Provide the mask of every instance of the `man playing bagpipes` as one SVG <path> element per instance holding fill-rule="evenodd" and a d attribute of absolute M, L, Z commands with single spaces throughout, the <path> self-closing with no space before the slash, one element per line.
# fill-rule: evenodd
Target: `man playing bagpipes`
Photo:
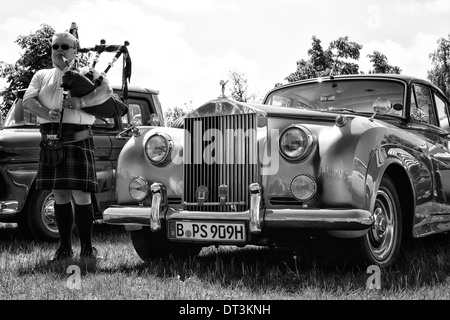
<path fill-rule="evenodd" d="M 74 221 L 78 230 L 81 248 L 80 258 L 98 258 L 97 251 L 92 245 L 92 230 L 94 218 L 94 210 L 91 200 L 91 193 L 98 191 L 98 185 L 94 157 L 94 146 L 91 128 L 96 116 L 92 114 L 98 112 L 109 115 L 114 112 L 106 111 L 111 104 L 116 104 L 114 94 L 104 74 L 100 74 L 88 68 L 86 72 L 92 72 L 92 81 L 75 67 L 78 48 L 78 40 L 71 32 L 63 32 L 52 35 L 52 56 L 53 68 L 36 71 L 24 96 L 24 107 L 37 117 L 42 137 L 41 144 L 40 159 L 36 179 L 36 189 L 51 190 L 55 198 L 54 213 L 60 237 L 60 245 L 53 258 L 59 260 L 73 257 L 72 242 L 72 227 Z"/>

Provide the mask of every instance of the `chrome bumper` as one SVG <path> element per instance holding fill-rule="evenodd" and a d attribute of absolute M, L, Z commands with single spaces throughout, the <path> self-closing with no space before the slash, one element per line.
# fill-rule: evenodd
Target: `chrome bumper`
<path fill-rule="evenodd" d="M 265 228 L 295 229 L 300 228 L 331 230 L 363 230 L 367 229 L 372 225 L 374 221 L 369 211 L 355 209 L 343 210 L 304 210 L 281 209 L 279 210 L 266 210 L 263 219 L 259 221 L 261 226 Z M 132 206 L 111 206 L 103 212 L 103 219 L 107 224 L 118 225 L 131 225 L 152 226 L 151 211 L 150 207 Z M 250 211 L 236 213 L 224 212 L 204 212 L 176 210 L 169 208 L 163 212 L 164 220 L 189 220 L 242 221 L 251 221 L 251 216 Z M 260 232 L 260 230 L 251 229 L 252 233 Z M 159 229 L 152 228 L 154 232 Z"/>
<path fill-rule="evenodd" d="M 14 201 L 10 200 L 12 201 L 0 201 L 0 215 L 3 216 L 11 216 L 17 213 L 18 211 L 18 201 Z"/>
<path fill-rule="evenodd" d="M 262 228 L 293 229 L 301 228 L 327 230 L 341 230 L 352 231 L 367 230 L 374 222 L 373 216 L 369 211 L 358 209 L 275 209 L 259 210 L 262 196 L 260 185 L 254 184 L 250 187 L 251 197 L 249 210 L 244 212 L 205 212 L 177 210 L 163 205 L 164 189 L 162 185 L 156 183 L 151 186 L 152 198 L 152 207 L 136 206 L 112 206 L 106 209 L 103 214 L 103 219 L 107 224 L 131 226 L 150 226 L 152 231 L 161 230 L 161 221 L 178 220 L 196 220 L 235 221 L 245 221 L 249 223 L 250 233 L 255 234 L 262 232 Z"/>

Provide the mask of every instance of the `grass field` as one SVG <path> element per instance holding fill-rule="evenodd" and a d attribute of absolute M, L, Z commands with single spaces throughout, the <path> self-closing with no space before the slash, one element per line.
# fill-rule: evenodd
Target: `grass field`
<path fill-rule="evenodd" d="M 190 260 L 180 260 L 168 259 L 144 263 L 135 252 L 128 234 L 122 227 L 115 227 L 96 223 L 94 230 L 94 243 L 104 258 L 95 262 L 83 262 L 75 258 L 64 262 L 52 263 L 48 261 L 57 247 L 58 243 L 40 242 L 22 239 L 15 228 L 8 225 L 0 225 L 0 300 L 196 300 L 249 300 L 260 301 L 285 300 L 450 300 L 450 234 L 443 234 L 417 240 L 405 247 L 395 266 L 380 272 L 380 289 L 368 289 L 367 284 L 371 273 L 355 261 L 352 252 L 340 250 L 347 244 L 337 240 L 326 241 L 310 240 L 299 250 L 259 248 L 213 247 L 204 248 L 198 257 Z M 74 236 L 75 252 L 79 252 L 78 239 Z"/>

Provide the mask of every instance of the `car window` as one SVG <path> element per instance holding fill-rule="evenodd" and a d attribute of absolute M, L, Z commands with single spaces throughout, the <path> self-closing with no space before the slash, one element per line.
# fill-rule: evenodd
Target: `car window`
<path fill-rule="evenodd" d="M 124 127 L 128 127 L 129 125 L 134 124 L 138 126 L 145 126 L 154 125 L 156 126 L 161 125 L 162 121 L 157 113 L 152 113 L 161 108 L 157 99 L 155 100 L 156 95 L 153 95 L 153 100 L 141 99 L 134 99 L 129 101 L 129 109 L 128 114 L 122 117 L 122 120 Z"/>
<path fill-rule="evenodd" d="M 450 131 L 449 121 L 448 114 L 448 107 L 445 102 L 440 96 L 435 93 L 434 94 L 435 102 L 439 120 L 439 126 L 445 130 Z"/>
<path fill-rule="evenodd" d="M 131 123 L 135 123 L 136 125 L 141 126 L 142 124 L 142 103 L 134 102 L 133 103 L 129 103 L 129 109 L 128 114 L 122 117 L 122 122 L 125 124 Z"/>
<path fill-rule="evenodd" d="M 120 121 L 122 122 L 122 128 L 126 128 L 129 124 L 133 122 L 138 125 L 142 125 L 142 117 L 143 111 L 145 112 L 147 105 L 146 101 L 134 100 L 130 100 L 128 103 L 129 110 L 127 114 L 121 117 Z M 92 127 L 95 131 L 108 131 L 117 129 L 115 118 L 103 118 L 97 117 Z"/>
<path fill-rule="evenodd" d="M 411 97 L 411 118 L 414 120 L 427 123 L 434 125 L 437 125 L 436 115 L 433 106 L 432 97 L 430 88 L 426 86 L 418 84 L 414 84 L 412 88 Z"/>
<path fill-rule="evenodd" d="M 268 96 L 264 104 L 288 108 L 296 108 L 316 110 L 351 109 L 357 112 L 368 113 L 372 114 L 375 101 L 380 98 L 387 99 L 393 105 L 404 105 L 405 91 L 405 84 L 397 81 L 377 80 L 349 80 L 338 80 L 309 83 L 287 87 L 275 91 Z M 390 114 L 399 116 L 403 116 L 403 108 L 394 109 L 390 110 Z"/>
<path fill-rule="evenodd" d="M 96 117 L 96 118 L 93 124 L 92 125 L 92 129 L 96 131 L 101 130 L 99 131 L 108 130 L 115 130 L 116 128 L 115 118 L 110 118 Z"/>

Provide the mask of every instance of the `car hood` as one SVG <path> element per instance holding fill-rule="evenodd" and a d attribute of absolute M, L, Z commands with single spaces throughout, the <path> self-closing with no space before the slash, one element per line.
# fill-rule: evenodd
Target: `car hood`
<path fill-rule="evenodd" d="M 41 136 L 38 128 L 4 128 L 0 130 L 0 161 L 4 162 L 7 161 L 31 161 L 36 160 L 39 154 L 39 145 L 41 138 Z"/>
<path fill-rule="evenodd" d="M 258 116 L 267 117 L 278 117 L 314 119 L 319 119 L 327 121 L 334 121 L 339 114 L 333 113 L 329 113 L 321 111 L 288 108 L 268 105 L 249 103 L 239 102 L 227 99 L 228 98 L 220 98 L 209 101 L 193 111 L 187 114 L 186 118 L 233 115 L 254 113 Z"/>

